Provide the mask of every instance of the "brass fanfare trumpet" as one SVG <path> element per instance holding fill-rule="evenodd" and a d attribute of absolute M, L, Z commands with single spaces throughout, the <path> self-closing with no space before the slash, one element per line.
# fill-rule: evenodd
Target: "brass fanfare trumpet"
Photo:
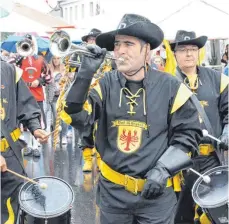
<path fill-rule="evenodd" d="M 70 60 L 72 59 L 76 56 L 81 55 L 86 55 L 90 57 L 95 57 L 96 55 L 90 52 L 84 45 L 84 43 L 80 45 L 73 44 L 71 41 L 70 37 L 67 32 L 61 30 L 57 30 L 50 38 L 50 44 L 49 48 L 51 52 L 54 56 L 62 57 L 66 67 L 65 68 L 65 74 L 64 74 L 62 79 L 61 80 L 61 89 L 60 94 L 58 99 L 56 123 L 54 132 L 53 145 L 54 150 L 56 149 L 58 140 L 59 129 L 61 118 L 60 114 L 64 109 L 64 104 L 66 87 L 68 83 L 69 79 L 68 75 L 69 69 L 72 65 L 73 66 L 79 67 L 81 63 L 79 61 L 75 60 Z M 105 57 L 106 59 L 117 60 L 123 60 L 121 59 L 116 59 L 110 55 L 107 54 Z M 102 73 L 98 74 L 97 81 L 101 78 L 103 73 L 101 72 Z M 102 67 L 106 67 L 104 64 Z M 111 70 L 111 65 L 110 68 Z"/>
<path fill-rule="evenodd" d="M 34 53 L 34 49 L 32 40 L 31 40 L 27 38 L 24 39 L 16 43 L 16 49 L 18 54 L 23 57 L 27 57 L 33 54 Z"/>
<path fill-rule="evenodd" d="M 64 57 L 69 57 L 73 54 L 84 55 L 86 55 L 90 57 L 95 57 L 95 54 L 91 53 L 87 48 L 82 45 L 77 45 L 71 42 L 71 39 L 68 33 L 62 30 L 59 30 L 52 34 L 52 35 L 50 38 L 50 46 L 49 48 L 52 54 L 56 56 L 63 57 L 64 60 L 66 58 Z M 107 59 L 114 60 L 118 60 L 123 61 L 123 59 L 121 58 L 115 58 L 110 55 L 107 54 L 105 57 Z M 79 62 L 73 61 L 70 59 L 69 63 L 72 65 L 74 65 L 79 66 Z"/>

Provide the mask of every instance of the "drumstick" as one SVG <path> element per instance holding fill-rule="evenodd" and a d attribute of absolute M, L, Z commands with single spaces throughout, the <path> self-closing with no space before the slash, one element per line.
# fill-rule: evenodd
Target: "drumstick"
<path fill-rule="evenodd" d="M 40 184 L 38 182 L 34 181 L 34 180 L 24 176 L 13 171 L 9 169 L 7 169 L 5 170 L 17 176 L 30 182 L 34 184 Z"/>
<path fill-rule="evenodd" d="M 211 178 L 207 175 L 203 175 L 198 172 L 195 170 L 191 168 L 189 170 L 201 177 L 202 177 L 203 181 L 208 184 L 209 183 L 211 182 Z"/>
<path fill-rule="evenodd" d="M 204 129 L 205 130 L 202 130 L 203 135 L 204 137 L 208 137 L 220 143 L 222 142 L 217 138 L 216 138 L 208 133 L 208 131 Z"/>
<path fill-rule="evenodd" d="M 53 131 L 49 133 L 46 137 L 49 137 L 55 132 Z"/>
<path fill-rule="evenodd" d="M 55 130 L 51 132 L 46 136 L 46 138 L 51 136 L 55 131 Z M 61 129 L 63 128 L 59 127 L 59 131 L 63 130 Z M 38 139 L 38 141 L 39 141 L 39 140 Z"/>
<path fill-rule="evenodd" d="M 44 189 L 47 188 L 47 184 L 43 183 L 39 183 L 35 181 L 34 180 L 24 176 L 13 171 L 9 169 L 7 169 L 5 170 L 19 177 L 28 181 L 29 182 L 34 183 L 32 184 L 37 184 L 42 188 Z"/>
<path fill-rule="evenodd" d="M 45 137 L 50 137 L 55 131 L 55 130 L 51 132 Z M 59 130 L 59 132 L 62 130 L 61 125 L 58 130 Z"/>

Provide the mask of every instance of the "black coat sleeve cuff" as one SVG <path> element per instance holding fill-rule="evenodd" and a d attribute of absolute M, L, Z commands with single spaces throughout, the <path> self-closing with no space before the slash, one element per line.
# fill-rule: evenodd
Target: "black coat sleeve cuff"
<path fill-rule="evenodd" d="M 28 128 L 32 134 L 33 134 L 35 130 L 40 129 L 41 129 L 40 120 L 37 118 L 32 119 L 28 120 L 27 125 Z"/>

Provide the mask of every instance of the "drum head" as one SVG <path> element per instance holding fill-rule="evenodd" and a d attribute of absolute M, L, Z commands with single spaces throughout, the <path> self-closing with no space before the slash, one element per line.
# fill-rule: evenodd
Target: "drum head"
<path fill-rule="evenodd" d="M 220 166 L 209 170 L 205 173 L 202 175 L 207 175 L 211 178 L 211 182 L 208 184 L 204 182 L 202 177 L 199 177 L 195 183 L 192 189 L 192 195 L 194 200 L 200 207 L 205 208 L 214 208 L 219 207 L 228 203 L 228 166 Z"/>
<path fill-rule="evenodd" d="M 57 217 L 65 213 L 72 208 L 71 207 L 74 200 L 74 194 L 72 189 L 70 185 L 64 181 L 58 178 L 49 176 L 41 177 L 33 179 L 40 183 L 45 183 L 48 187 L 45 189 L 43 189 L 38 185 L 28 182 L 23 185 L 19 193 L 19 202 L 22 210 L 24 210 L 28 214 L 34 217 L 41 218 L 48 218 Z"/>

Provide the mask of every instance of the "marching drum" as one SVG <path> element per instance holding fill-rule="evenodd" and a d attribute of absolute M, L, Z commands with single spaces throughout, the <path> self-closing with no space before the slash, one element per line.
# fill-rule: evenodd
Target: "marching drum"
<path fill-rule="evenodd" d="M 192 195 L 194 200 L 202 209 L 207 215 L 210 220 L 215 224 L 224 224 L 228 223 L 228 166 L 220 166 L 209 170 L 202 175 L 208 175 L 211 179 L 210 183 L 208 183 L 208 184 L 204 182 L 202 177 L 199 177 L 196 181 L 192 189 Z"/>
<path fill-rule="evenodd" d="M 43 177 L 35 178 L 33 179 L 37 182 L 47 184 L 47 188 L 41 188 L 38 184 L 34 184 L 30 182 L 25 183 L 21 188 L 19 195 L 19 201 L 21 213 L 19 223 L 22 224 L 70 224 L 71 216 L 71 210 L 74 199 L 74 194 L 72 189 L 70 185 L 61 179 L 54 177 L 48 176 Z"/>

